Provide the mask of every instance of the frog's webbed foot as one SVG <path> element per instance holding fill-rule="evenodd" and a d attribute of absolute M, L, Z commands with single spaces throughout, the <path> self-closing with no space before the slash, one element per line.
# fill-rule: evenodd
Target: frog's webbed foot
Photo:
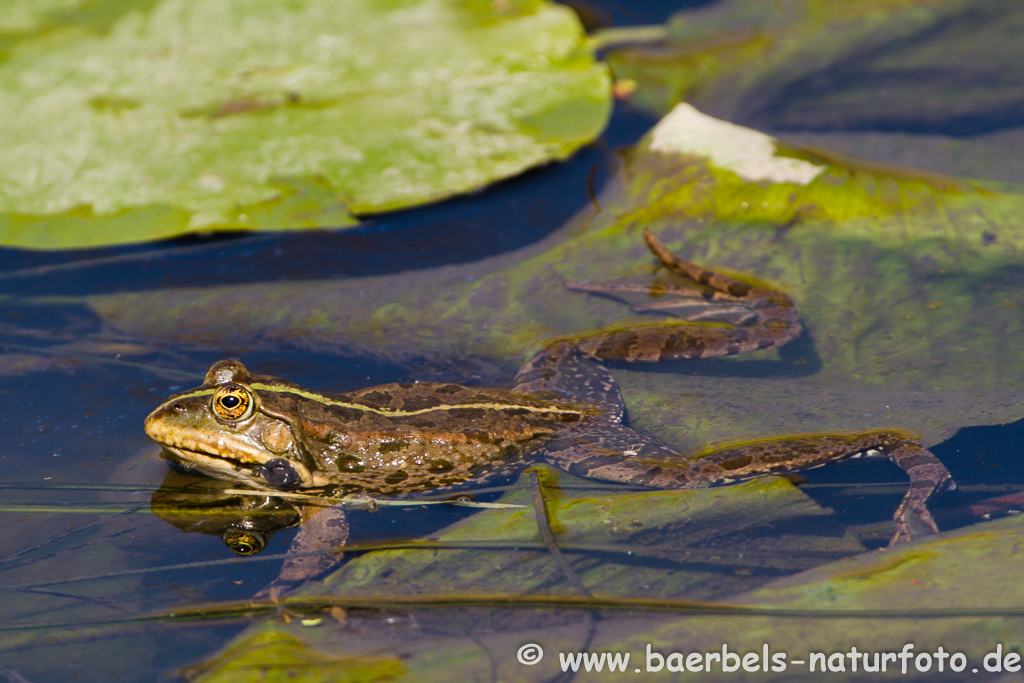
<path fill-rule="evenodd" d="M 887 453 L 888 457 L 910 476 L 910 487 L 893 516 L 897 529 L 889 544 L 890 547 L 898 543 L 933 534 L 938 534 L 939 530 L 927 506 L 928 502 L 936 495 L 955 485 L 946 467 L 929 451 L 916 443 L 904 443 Z"/>
<path fill-rule="evenodd" d="M 346 544 L 349 534 L 349 527 L 343 506 L 315 506 L 311 515 L 304 515 L 305 520 L 291 544 L 279 575 L 274 581 L 255 595 L 254 599 L 266 599 L 275 600 L 305 582 L 333 568 L 343 560 L 343 554 L 331 551 Z"/>
<path fill-rule="evenodd" d="M 659 320 L 600 330 L 572 337 L 573 346 L 584 356 L 604 360 L 651 361 L 722 356 L 782 345 L 797 337 L 801 330 L 798 313 L 791 298 L 781 291 L 767 286 L 754 286 L 674 256 L 650 231 L 644 230 L 644 237 L 650 249 L 666 268 L 693 280 L 699 287 L 681 287 L 578 283 L 566 285 L 572 289 L 616 297 L 630 303 L 629 298 L 642 293 L 657 300 L 631 304 L 637 312 L 672 314 L 677 319 Z M 709 318 L 720 322 L 708 323 Z"/>
<path fill-rule="evenodd" d="M 630 307 L 634 312 L 670 315 L 689 321 L 716 319 L 740 325 L 756 317 L 756 312 L 739 299 L 723 294 L 686 287 L 672 286 L 657 282 L 650 284 L 627 282 L 597 283 L 580 282 L 566 284 L 567 289 L 613 298 Z"/>
<path fill-rule="evenodd" d="M 628 301 L 628 295 L 641 295 L 649 299 L 632 306 L 638 312 L 670 313 L 676 317 L 632 323 L 554 339 L 528 361 L 516 376 L 515 391 L 543 394 L 601 405 L 612 422 L 621 422 L 624 412 L 618 390 L 612 377 L 606 369 L 587 360 L 653 361 L 675 359 L 712 357 L 778 346 L 795 338 L 802 328 L 792 299 L 780 291 L 766 287 L 758 288 L 676 257 L 646 229 L 644 235 L 648 245 L 665 267 L 694 281 L 698 287 L 649 286 L 630 284 L 569 284 L 571 289 L 610 296 Z M 704 322 L 711 318 L 721 322 Z"/>

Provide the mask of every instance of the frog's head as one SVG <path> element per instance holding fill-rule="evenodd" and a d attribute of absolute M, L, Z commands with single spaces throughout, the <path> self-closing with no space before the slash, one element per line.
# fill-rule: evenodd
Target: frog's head
<path fill-rule="evenodd" d="M 258 488 L 289 489 L 315 486 L 314 478 L 305 462 L 301 444 L 297 442 L 287 416 L 265 406 L 259 391 L 287 382 L 270 377 L 254 377 L 239 361 L 225 360 L 212 364 L 202 386 L 173 395 L 145 419 L 146 434 L 164 447 L 163 456 L 174 463 L 214 478 L 240 482 Z"/>

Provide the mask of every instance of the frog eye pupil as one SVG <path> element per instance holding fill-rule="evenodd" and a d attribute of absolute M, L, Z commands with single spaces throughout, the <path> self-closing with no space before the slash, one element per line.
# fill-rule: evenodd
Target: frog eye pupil
<path fill-rule="evenodd" d="M 221 402 L 224 407 L 231 409 L 238 407 L 240 405 L 241 401 L 239 397 L 234 395 L 228 395 L 221 398 Z"/>

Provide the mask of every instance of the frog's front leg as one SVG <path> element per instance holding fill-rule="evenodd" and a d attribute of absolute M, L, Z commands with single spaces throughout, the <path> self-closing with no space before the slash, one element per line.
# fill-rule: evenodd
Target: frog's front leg
<path fill-rule="evenodd" d="M 897 430 L 878 429 L 863 432 L 796 435 L 734 443 L 691 456 L 690 465 L 712 483 L 726 483 L 763 474 L 804 470 L 842 459 L 862 455 L 883 454 L 908 474 L 911 485 L 893 516 L 897 528 L 890 545 L 939 531 L 927 506 L 931 498 L 954 485 L 949 471 L 932 453 L 920 445 L 913 434 Z"/>
<path fill-rule="evenodd" d="M 276 600 L 287 592 L 335 567 L 344 557 L 334 550 L 346 544 L 349 534 L 349 527 L 344 507 L 340 505 L 318 504 L 310 501 L 303 509 L 302 523 L 288 550 L 288 555 L 277 578 L 253 597 L 258 600 L 265 599 Z"/>

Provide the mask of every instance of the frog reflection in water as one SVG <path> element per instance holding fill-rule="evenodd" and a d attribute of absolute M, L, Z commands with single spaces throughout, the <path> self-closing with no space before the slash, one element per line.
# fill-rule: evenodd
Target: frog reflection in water
<path fill-rule="evenodd" d="M 623 424 L 624 407 L 615 382 L 600 360 L 650 361 L 715 357 L 783 345 L 799 335 L 801 328 L 793 300 L 777 289 L 749 285 L 676 257 L 646 230 L 647 245 L 665 267 L 690 279 L 697 285 L 658 288 L 656 304 L 643 307 L 672 317 L 553 340 L 518 372 L 511 391 L 442 383 L 389 384 L 336 395 L 310 391 L 282 379 L 253 375 L 238 361 L 218 361 L 208 371 L 203 386 L 170 397 L 145 420 L 147 435 L 164 446 L 168 460 L 212 477 L 235 481 L 257 489 L 314 492 L 337 496 L 352 493 L 391 496 L 479 481 L 497 473 L 508 473 L 510 464 L 543 461 L 579 476 L 658 488 L 701 488 L 770 473 L 808 469 L 839 458 L 883 453 L 908 474 L 911 486 L 894 514 L 896 529 L 891 544 L 938 531 L 927 507 L 928 500 L 952 482 L 946 467 L 909 433 L 892 429 L 765 438 L 718 448 L 688 459 Z M 573 289 L 614 296 L 638 290 L 638 286 L 622 285 L 568 285 Z M 320 535 L 348 536 L 343 519 Z"/>

